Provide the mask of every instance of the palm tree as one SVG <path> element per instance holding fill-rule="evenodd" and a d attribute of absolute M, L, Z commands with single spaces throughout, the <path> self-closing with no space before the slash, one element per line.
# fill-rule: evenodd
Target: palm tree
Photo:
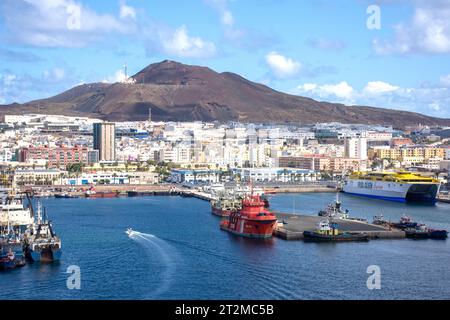
<path fill-rule="evenodd" d="M 112 176 L 113 176 L 113 184 L 116 184 L 116 180 L 117 176 L 118 176 L 116 172 L 114 172 Z"/>

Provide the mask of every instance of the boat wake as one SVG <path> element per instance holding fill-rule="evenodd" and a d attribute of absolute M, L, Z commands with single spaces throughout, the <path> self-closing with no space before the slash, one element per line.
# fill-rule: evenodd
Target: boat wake
<path fill-rule="evenodd" d="M 154 259 L 157 257 L 160 265 L 163 270 L 160 275 L 160 284 L 145 298 L 154 298 L 162 294 L 168 290 L 172 284 L 175 273 L 175 263 L 174 259 L 178 256 L 175 249 L 165 241 L 151 234 L 143 233 L 129 229 L 126 232 L 129 238 L 136 242 L 145 248 L 146 251 L 149 258 Z"/>

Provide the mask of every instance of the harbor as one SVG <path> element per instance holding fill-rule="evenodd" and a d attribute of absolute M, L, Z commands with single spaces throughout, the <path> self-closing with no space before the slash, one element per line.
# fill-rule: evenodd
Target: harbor
<path fill-rule="evenodd" d="M 172 196 L 168 197 L 138 197 L 54 199 L 41 199 L 63 241 L 63 254 L 59 263 L 45 264 L 33 263 L 0 275 L 2 282 L 14 283 L 14 287 L 5 285 L 0 295 L 2 299 L 26 298 L 31 299 L 189 299 L 237 299 L 236 286 L 240 288 L 238 295 L 243 298 L 278 299 L 382 299 L 388 290 L 391 299 L 412 299 L 419 297 L 438 298 L 429 291 L 438 292 L 440 299 L 450 298 L 450 279 L 438 275 L 448 267 L 449 260 L 444 253 L 450 251 L 450 241 L 418 240 L 408 239 L 398 240 L 382 239 L 365 242 L 337 243 L 307 243 L 303 241 L 286 241 L 277 237 L 270 239 L 245 239 L 219 229 L 221 218 L 211 214 L 210 202 L 193 197 Z M 352 215 L 372 221 L 373 216 L 383 213 L 387 220 L 398 221 L 403 214 L 407 213 L 416 220 L 431 226 L 450 229 L 448 217 L 449 204 L 439 203 L 434 206 L 418 206 L 374 200 L 340 194 L 340 200 Z M 295 219 L 295 215 L 315 216 L 308 226 L 312 228 L 319 217 L 317 213 L 335 200 L 335 193 L 269 194 L 270 206 L 280 220 L 287 219 L 286 228 L 305 222 L 303 216 Z M 365 285 L 367 265 L 378 264 L 384 274 L 383 291 L 368 291 Z M 82 290 L 67 290 L 65 283 L 67 278 L 66 269 L 72 265 L 78 265 L 82 273 Z M 129 227 L 142 235 L 135 240 L 130 239 L 125 232 Z M 422 279 L 427 286 L 409 286 L 409 278 Z M 258 287 L 251 284 L 260 280 L 263 273 L 266 280 Z M 339 292 L 324 290 L 330 286 L 339 288 Z M 225 273 L 229 275 L 227 281 L 222 280 Z"/>
<path fill-rule="evenodd" d="M 320 192 L 335 193 L 336 197 L 341 190 L 336 183 L 316 184 L 292 185 L 263 185 L 255 187 L 243 186 L 235 185 L 226 187 L 223 183 L 210 186 L 191 188 L 174 184 L 170 184 L 155 186 L 100 186 L 75 189 L 71 188 L 57 188 L 53 191 L 47 191 L 47 196 L 51 196 L 68 199 L 81 197 L 92 198 L 112 198 L 121 196 L 132 197 L 173 196 L 179 196 L 187 198 L 196 198 L 211 203 L 211 209 L 213 214 L 226 218 L 234 211 L 229 208 L 223 212 L 217 209 L 221 207 L 220 201 L 230 202 L 234 202 L 233 206 L 240 206 L 240 199 L 245 199 L 244 195 L 257 190 L 258 194 L 265 195 L 265 199 L 271 195 L 282 194 L 311 193 Z M 286 240 L 305 240 L 305 233 L 314 232 L 320 223 L 332 223 L 339 226 L 339 232 L 357 237 L 365 237 L 369 240 L 386 239 L 405 239 L 408 235 L 407 231 L 388 225 L 380 225 L 358 217 L 350 217 L 347 213 L 329 220 L 321 217 L 323 211 L 318 210 L 319 215 L 312 215 L 301 212 L 290 213 L 282 212 L 274 212 L 278 221 L 273 230 L 273 236 Z M 336 204 L 341 205 L 337 197 L 335 202 L 328 204 L 328 209 Z M 240 190 L 240 196 L 236 198 L 236 190 Z M 38 190 L 32 194 L 38 195 L 43 193 Z M 437 201 L 443 201 L 438 196 Z M 265 200 L 268 208 L 269 202 Z M 219 207 L 214 208 L 217 204 Z"/>

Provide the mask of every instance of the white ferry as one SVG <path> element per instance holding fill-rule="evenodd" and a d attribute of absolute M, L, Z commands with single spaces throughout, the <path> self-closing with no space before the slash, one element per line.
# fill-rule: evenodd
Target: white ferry
<path fill-rule="evenodd" d="M 343 190 L 345 193 L 373 198 L 392 201 L 403 202 L 422 202 L 435 203 L 440 186 L 439 180 L 407 172 L 375 172 L 363 173 L 359 172 L 348 177 L 344 183 Z"/>

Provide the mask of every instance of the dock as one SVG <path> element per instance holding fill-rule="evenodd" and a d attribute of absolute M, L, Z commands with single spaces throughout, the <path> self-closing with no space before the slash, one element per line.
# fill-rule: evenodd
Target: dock
<path fill-rule="evenodd" d="M 283 227 L 277 227 L 273 235 L 285 240 L 303 240 L 303 231 L 311 231 L 315 229 L 317 223 L 324 219 L 323 217 L 298 214 L 276 213 L 279 222 L 283 222 Z M 339 224 L 339 229 L 345 232 L 359 233 L 363 233 L 368 235 L 370 239 L 405 239 L 405 232 L 400 230 L 392 229 L 370 223 L 353 220 L 344 220 L 334 219 L 333 221 Z"/>

